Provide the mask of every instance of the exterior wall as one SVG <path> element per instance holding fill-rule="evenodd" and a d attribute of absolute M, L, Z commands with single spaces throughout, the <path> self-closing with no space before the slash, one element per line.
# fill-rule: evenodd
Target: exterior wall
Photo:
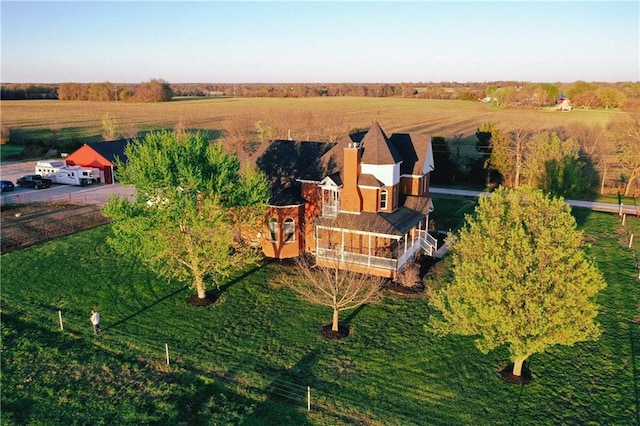
<path fill-rule="evenodd" d="M 371 212 L 377 212 L 379 204 L 379 191 L 377 188 L 365 187 L 360 187 L 360 192 L 361 190 L 363 200 L 362 207 L 362 211 Z"/>
<path fill-rule="evenodd" d="M 400 190 L 402 194 L 418 196 L 422 195 L 422 190 L 423 178 L 412 176 L 401 176 Z"/>
<path fill-rule="evenodd" d="M 299 256 L 304 249 L 305 243 L 305 206 L 303 205 L 282 207 L 270 206 L 266 218 L 261 240 L 262 250 L 265 256 L 273 258 L 283 259 Z M 295 231 L 292 241 L 285 241 L 285 221 L 289 218 L 294 219 Z M 271 218 L 275 218 L 277 222 L 277 234 L 274 242 L 271 239 L 271 231 L 269 225 Z"/>
<path fill-rule="evenodd" d="M 386 186 L 391 187 L 399 183 L 400 181 L 400 163 L 396 164 L 386 165 L 381 165 L 361 164 L 361 173 L 366 174 L 370 174 L 374 176 Z M 345 172 L 346 170 L 346 163 L 345 165 Z"/>
<path fill-rule="evenodd" d="M 311 225 L 314 218 L 321 215 L 322 209 L 321 190 L 316 183 L 310 182 L 302 182 L 301 195 L 308 202 L 304 206 L 304 221 L 300 228 L 304 235 L 303 243 L 301 247 L 301 252 L 314 252 L 316 243 L 315 236 L 314 227 Z"/>
<path fill-rule="evenodd" d="M 114 165 L 88 146 L 84 145 L 68 156 L 66 159 L 67 165 L 76 165 L 86 167 L 93 167 L 98 168 L 101 172 L 101 181 L 109 184 L 114 183 L 114 179 L 112 170 Z"/>

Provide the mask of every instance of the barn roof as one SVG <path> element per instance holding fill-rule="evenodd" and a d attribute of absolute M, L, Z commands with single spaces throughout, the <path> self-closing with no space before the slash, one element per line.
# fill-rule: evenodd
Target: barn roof
<path fill-rule="evenodd" d="M 91 143 L 85 144 L 100 155 L 113 164 L 115 164 L 115 158 L 118 157 L 121 161 L 126 162 L 127 158 L 125 154 L 125 149 L 129 143 L 129 139 L 122 139 L 120 140 Z"/>

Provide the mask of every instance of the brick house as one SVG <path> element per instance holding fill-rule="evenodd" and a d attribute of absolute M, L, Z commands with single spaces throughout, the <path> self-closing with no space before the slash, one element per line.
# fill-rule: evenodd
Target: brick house
<path fill-rule="evenodd" d="M 437 248 L 437 241 L 428 233 L 429 213 L 434 209 L 429 194 L 429 176 L 434 167 L 431 139 L 427 135 L 393 134 L 388 137 L 377 122 L 369 130 L 349 135 L 332 144 L 311 142 L 275 141 L 275 152 L 286 146 L 291 152 L 286 155 L 273 155 L 268 168 L 259 159 L 257 165 L 271 177 L 273 191 L 261 244 L 265 256 L 279 259 L 295 257 L 307 252 L 314 255 L 319 265 L 331 265 L 338 259 L 344 267 L 394 279 L 404 265 L 411 261 L 421 252 L 432 255 Z M 315 152 L 316 157 L 298 155 L 305 148 Z M 279 157 L 293 166 L 282 168 L 276 165 Z M 285 176 L 285 185 L 278 181 Z"/>

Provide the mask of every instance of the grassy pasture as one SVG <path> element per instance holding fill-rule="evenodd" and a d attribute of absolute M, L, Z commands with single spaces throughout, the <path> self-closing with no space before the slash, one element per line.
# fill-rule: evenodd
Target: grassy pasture
<path fill-rule="evenodd" d="M 558 129 L 578 124 L 606 125 L 621 112 L 575 110 L 569 113 L 563 113 L 553 110 L 498 109 L 478 102 L 391 98 L 335 97 L 312 98 L 234 98 L 179 100 L 166 103 L 93 102 L 83 101 L 4 101 L 1 108 L 3 126 L 10 127 L 15 144 L 30 141 L 50 142 L 55 129 L 59 144 L 101 141 L 102 117 L 108 113 L 115 117 L 118 131 L 127 137 L 152 130 L 172 128 L 181 120 L 187 128 L 219 132 L 227 128 L 233 119 L 244 118 L 250 123 L 263 122 L 275 131 L 274 138 L 286 138 L 290 129 L 293 138 L 301 140 L 327 140 L 329 129 L 343 133 L 356 127 L 365 128 L 377 120 L 387 132 L 415 132 L 447 137 L 470 137 L 481 124 L 493 120 L 502 128 L 525 127 L 533 130 Z"/>
<path fill-rule="evenodd" d="M 432 312 L 424 299 L 387 295 L 381 303 L 346 313 L 341 320 L 349 322 L 354 334 L 341 342 L 321 339 L 317 327 L 330 321 L 330 312 L 299 300 L 287 289 L 272 283 L 274 277 L 287 272 L 287 264 L 272 263 L 249 270 L 226 283 L 223 297 L 212 308 L 194 308 L 184 301 L 189 292 L 177 283 L 160 281 L 139 264 L 116 256 L 104 245 L 108 225 L 2 256 L 2 389 L 3 424 L 238 424 L 251 425 L 354 424 L 397 425 L 424 424 L 460 425 L 633 424 L 637 423 L 640 329 L 634 321 L 640 301 L 634 255 L 627 247 L 627 232 L 640 232 L 640 219 L 629 218 L 626 232 L 616 216 L 579 210 L 573 212 L 587 235 L 588 249 L 605 275 L 608 286 L 599 296 L 603 334 L 599 341 L 554 348 L 529 360 L 534 381 L 525 387 L 504 384 L 496 372 L 508 362 L 506 350 L 497 350 L 485 356 L 475 349 L 471 338 L 451 336 L 440 339 L 422 330 Z M 462 222 L 462 214 L 472 212 L 474 202 L 445 197 L 435 200 L 438 227 L 456 229 Z M 92 307 L 102 311 L 104 334 L 94 339 L 88 317 Z M 312 412 L 306 413 L 306 386 L 312 386 Z M 170 346 L 171 366 L 165 366 L 165 343 Z M 65 332 L 59 331 L 58 310 L 63 312 Z"/>

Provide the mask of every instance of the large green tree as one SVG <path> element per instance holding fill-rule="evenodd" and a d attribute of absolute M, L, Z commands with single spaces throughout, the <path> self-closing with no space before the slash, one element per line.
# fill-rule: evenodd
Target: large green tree
<path fill-rule="evenodd" d="M 217 285 L 233 271 L 259 259 L 259 255 L 251 240 L 257 233 L 266 208 L 269 194 L 268 184 L 263 174 L 246 169 L 242 170 L 236 157 L 228 155 L 220 144 L 210 144 L 203 134 L 165 132 L 149 133 L 143 140 L 133 140 L 125 150 L 127 162 L 118 161 L 117 177 L 125 185 L 136 187 L 133 202 L 115 197 L 104 208 L 104 213 L 114 219 L 113 234 L 107 241 L 121 254 L 135 256 L 160 275 L 189 283 L 196 291 L 199 298 L 204 299 L 206 295 L 207 281 L 211 280 Z"/>
<path fill-rule="evenodd" d="M 568 207 L 561 198 L 550 198 L 540 191 L 523 187 L 517 190 L 499 189 L 489 197 L 482 197 L 473 216 L 467 216 L 465 225 L 451 246 L 453 279 L 432 290 L 430 302 L 442 315 L 433 319 L 429 328 L 438 332 L 477 336 L 476 345 L 484 353 L 503 345 L 507 345 L 514 365 L 513 374 L 520 377 L 524 361 L 532 355 L 555 345 L 572 345 L 577 342 L 596 339 L 601 332 L 595 321 L 599 306 L 594 301 L 596 293 L 605 287 L 605 282 L 597 269 L 581 249 L 582 236 Z"/>
<path fill-rule="evenodd" d="M 588 184 L 582 172 L 584 164 L 579 158 L 579 143 L 571 139 L 561 139 L 556 132 L 539 132 L 533 136 L 527 145 L 526 153 L 522 173 L 529 186 L 539 188 L 556 195 L 567 196 L 573 196 L 582 194 L 587 190 Z"/>

